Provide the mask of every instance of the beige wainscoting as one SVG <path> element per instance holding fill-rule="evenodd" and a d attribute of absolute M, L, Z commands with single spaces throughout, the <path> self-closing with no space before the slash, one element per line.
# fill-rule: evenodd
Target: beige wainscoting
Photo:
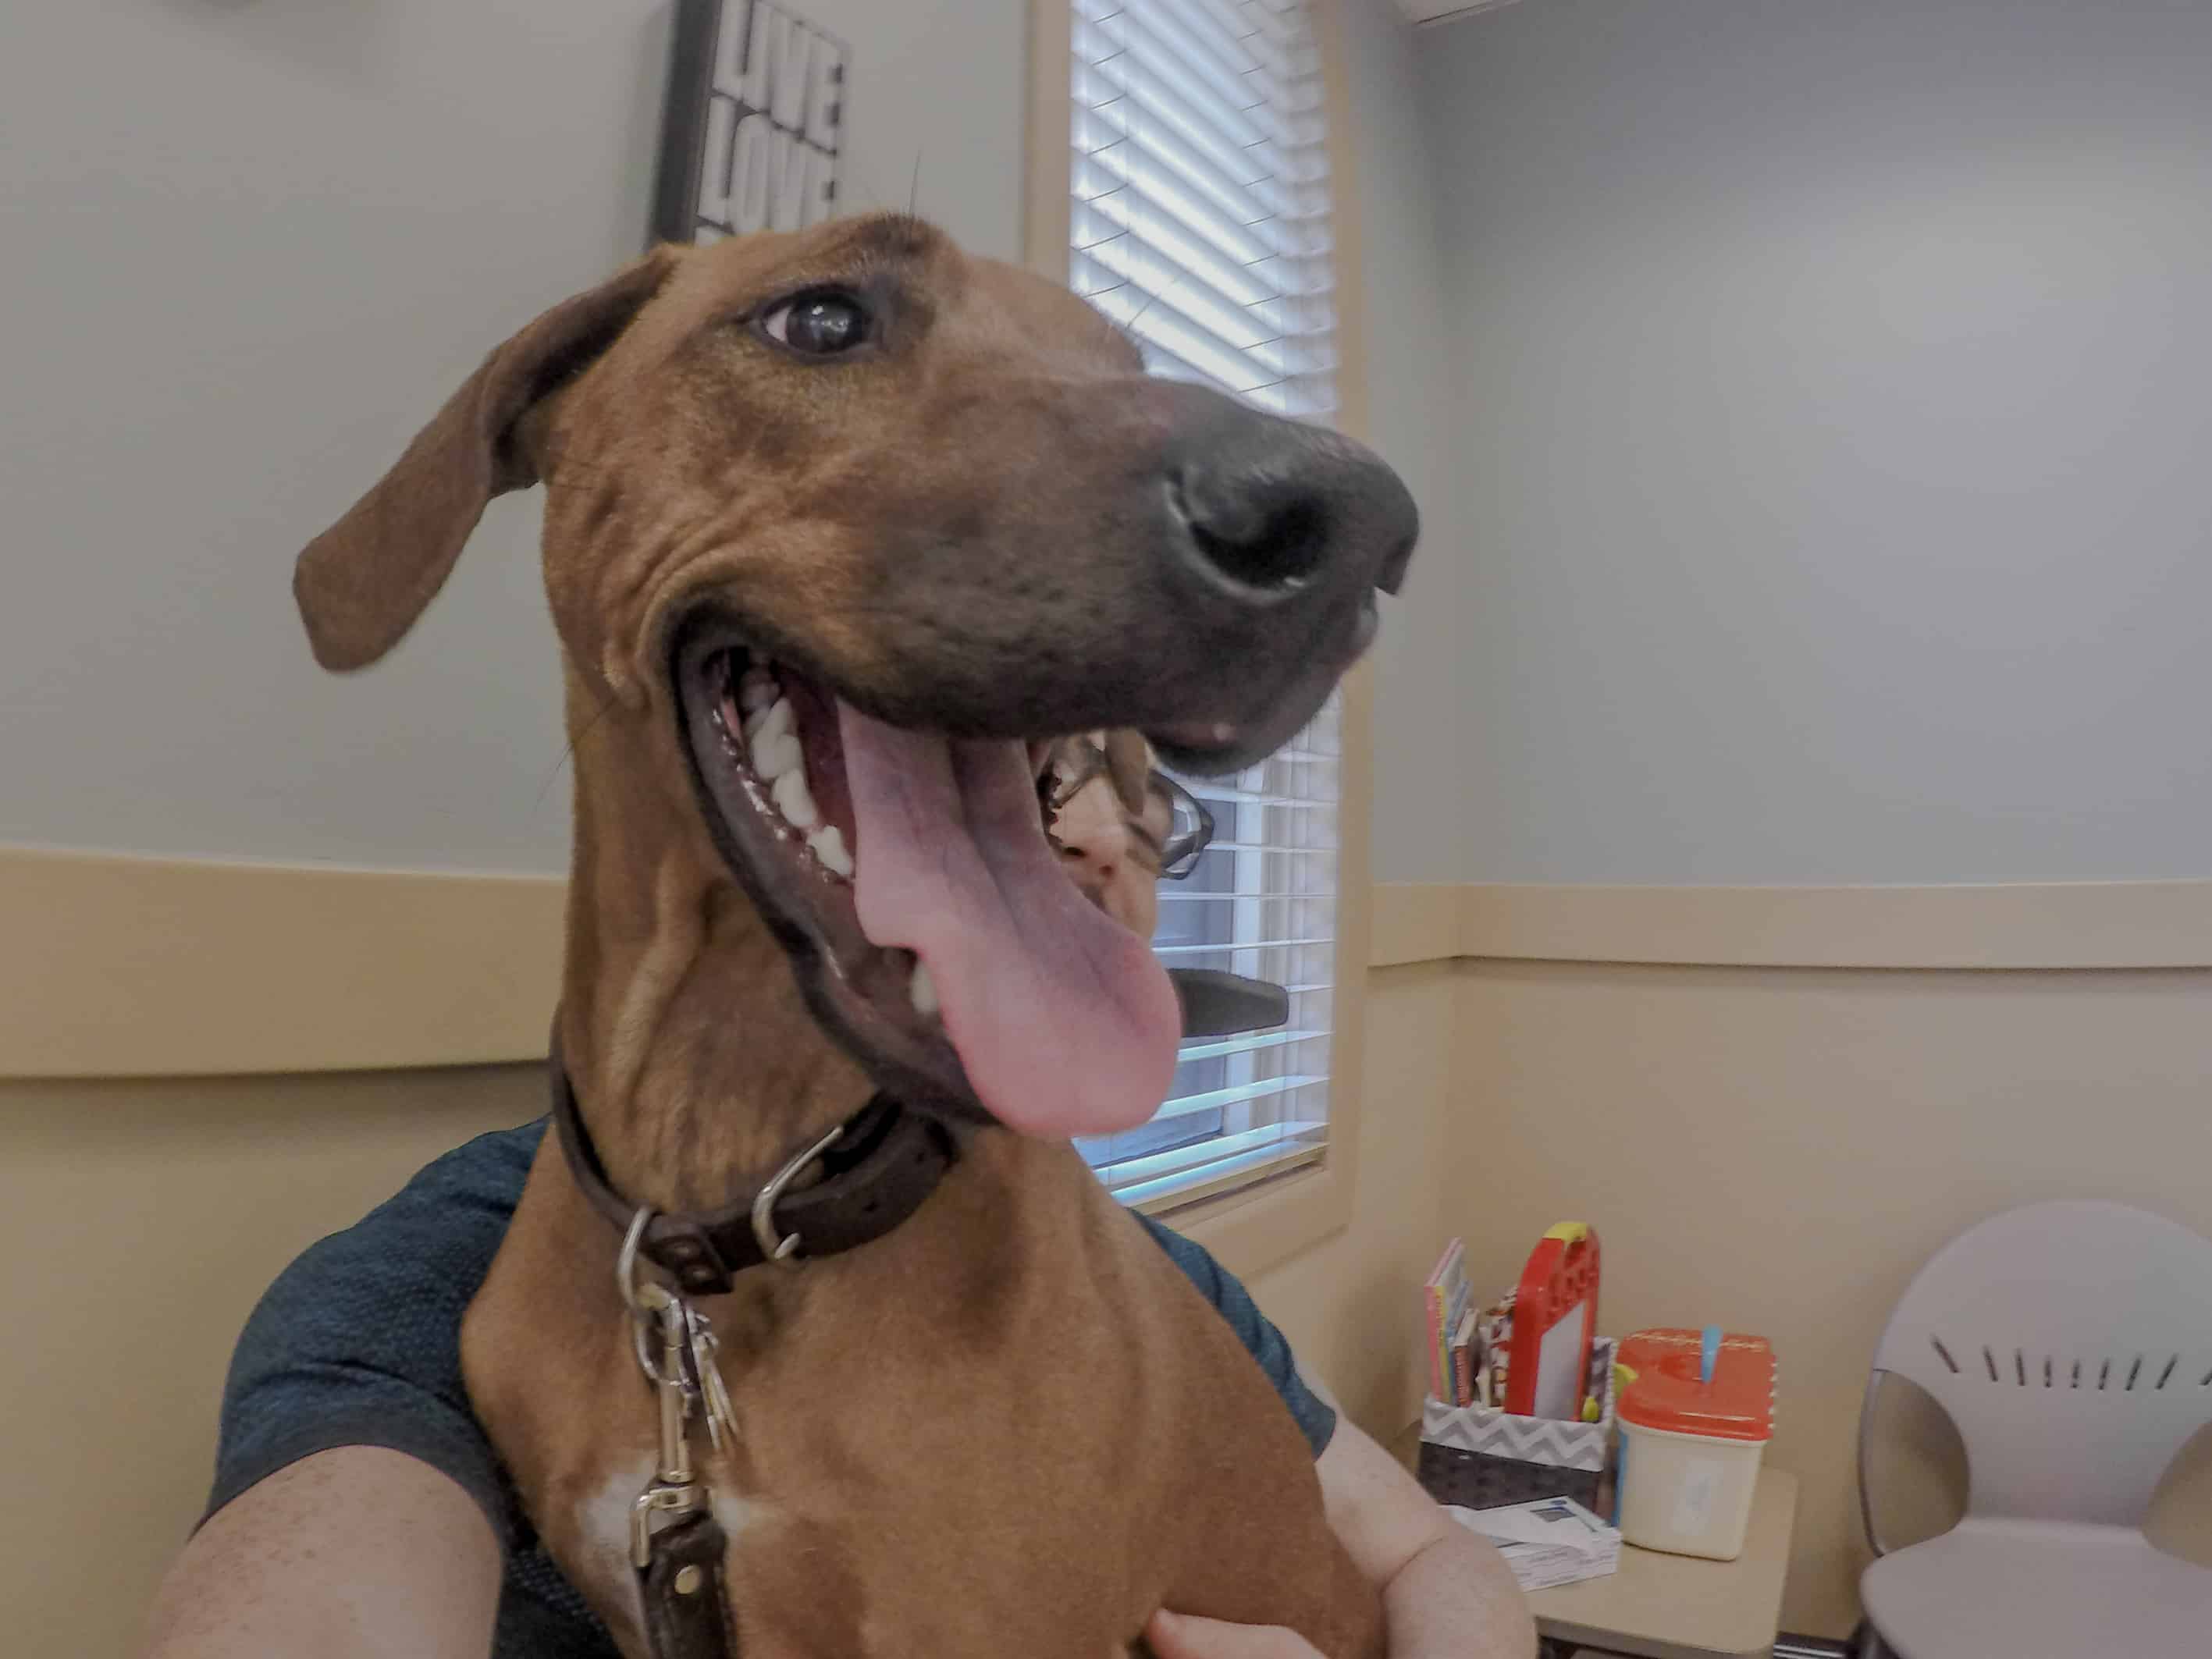
<path fill-rule="evenodd" d="M 1457 1098 L 1455 1021 L 1461 987 L 1452 963 L 1431 963 L 1374 969 L 1367 976 L 1364 1060 L 1352 1164 L 1357 1171 L 1347 1225 L 1314 1247 L 1246 1276 L 1258 1302 L 1289 1337 L 1304 1364 L 1328 1384 L 1353 1419 L 1387 1442 L 1418 1416 L 1424 1381 L 1418 1366 L 1419 1333 L 1418 1286 L 1437 1255 L 1441 1188 L 1437 1174 L 1448 1151 L 1447 1132 Z"/>
<path fill-rule="evenodd" d="M 482 1131 L 527 1121 L 544 1109 L 542 1069 L 517 1065 L 256 1078 L 0 1080 L 0 1402 L 5 1408 L 6 1502 L 0 1504 L 0 1650 L 116 1659 L 134 1652 L 149 1595 L 204 1503 L 211 1471 L 217 1405 L 229 1351 L 252 1305 L 285 1263 L 313 1240 L 356 1218 L 435 1156 Z"/>
<path fill-rule="evenodd" d="M 543 1054 L 557 988 L 566 882 L 561 878 L 149 858 L 0 846 L 0 1078 L 175 1077 L 444 1066 L 520 1060 Z"/>
<path fill-rule="evenodd" d="M 1785 1617 L 1792 1629 L 1840 1636 L 1855 1622 L 1860 1567 L 1852 1441 L 1864 1374 L 1882 1319 L 1913 1271 L 1941 1243 L 1981 1217 L 2014 1204 L 2065 1194 L 2133 1201 L 2212 1234 L 2212 882 L 1870 890 L 1460 888 L 1450 1011 L 1455 1036 L 1443 1140 L 1442 1213 L 1492 1281 L 1506 1279 L 1541 1228 L 1569 1215 L 1596 1224 L 1607 1246 L 1603 1322 L 1608 1329 L 1716 1322 L 1771 1336 L 1782 1364 L 1780 1418 L 1771 1457 L 1804 1481 Z M 1933 1411 L 1905 1402 L 1878 1449 L 1900 1492 L 1893 1529 L 1906 1538 L 1939 1529 L 1963 1491 L 1956 1442 Z M 2212 1437 L 2161 1495 L 2155 1530 L 2172 1548 L 2212 1563 Z M 1434 941 L 1453 889 L 1384 889 L 1373 904 L 1375 951 L 1401 962 Z"/>
<path fill-rule="evenodd" d="M 2212 967 L 2212 879 L 2020 884 L 1832 886 L 1709 886 L 1540 884 L 1382 884 L 1374 888 L 1371 960 L 1376 966 L 1444 958 L 1582 961 L 1632 963 L 1891 969 L 2082 969 Z"/>

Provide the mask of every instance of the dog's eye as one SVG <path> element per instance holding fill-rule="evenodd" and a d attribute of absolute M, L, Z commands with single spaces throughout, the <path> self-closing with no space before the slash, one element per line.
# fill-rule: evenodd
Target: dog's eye
<path fill-rule="evenodd" d="M 785 301 L 762 315 L 758 326 L 768 337 L 793 350 L 808 356 L 829 356 L 848 351 L 867 341 L 870 319 L 867 312 L 855 297 L 838 290 L 817 290 Z"/>

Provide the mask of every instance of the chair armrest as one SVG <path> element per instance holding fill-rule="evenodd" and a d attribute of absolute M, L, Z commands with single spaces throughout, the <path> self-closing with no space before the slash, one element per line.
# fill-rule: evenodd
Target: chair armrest
<path fill-rule="evenodd" d="M 1879 1368 L 1872 1369 L 1863 1401 L 1857 1433 L 1856 1472 L 1861 1521 L 1866 1540 L 1876 1559 L 1890 1553 L 1878 1534 L 1874 1517 L 1870 1481 L 1870 1459 L 1873 1428 L 1881 1388 L 1888 1373 Z"/>

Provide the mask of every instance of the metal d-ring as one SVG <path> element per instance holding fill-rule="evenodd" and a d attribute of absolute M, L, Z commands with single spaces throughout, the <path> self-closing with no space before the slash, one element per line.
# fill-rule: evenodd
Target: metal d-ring
<path fill-rule="evenodd" d="M 784 1164 L 757 1194 L 750 1207 L 750 1221 L 756 1242 L 766 1260 L 795 1268 L 799 1264 L 792 1256 L 801 1243 L 800 1234 L 779 1235 L 772 1212 L 793 1182 L 842 1138 L 845 1126 L 839 1124 L 812 1146 Z"/>
<path fill-rule="evenodd" d="M 635 1212 L 627 1229 L 617 1256 L 617 1271 L 618 1290 L 627 1308 L 641 1319 L 656 1316 L 674 1299 L 668 1291 L 650 1279 L 640 1279 L 636 1272 L 644 1236 L 655 1214 L 651 1209 L 641 1206 Z"/>
<path fill-rule="evenodd" d="M 641 1371 L 656 1388 L 664 1385 L 663 1374 L 652 1352 L 652 1340 L 662 1314 L 676 1299 L 666 1289 L 651 1279 L 639 1279 L 637 1267 L 644 1235 L 654 1214 L 649 1208 L 639 1207 L 629 1225 L 617 1261 L 617 1288 L 630 1315 L 634 1352 Z"/>

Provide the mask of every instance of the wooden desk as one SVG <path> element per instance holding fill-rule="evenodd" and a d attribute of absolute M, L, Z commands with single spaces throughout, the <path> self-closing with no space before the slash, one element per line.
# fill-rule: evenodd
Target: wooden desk
<path fill-rule="evenodd" d="M 1744 1553 L 1732 1563 L 1659 1553 L 1625 1546 L 1613 1575 L 1534 1593 L 1528 1598 L 1543 1636 L 1555 1642 L 1650 1659 L 1768 1659 L 1777 1635 L 1797 1495 L 1796 1477 L 1769 1467 L 1759 1474 Z"/>

